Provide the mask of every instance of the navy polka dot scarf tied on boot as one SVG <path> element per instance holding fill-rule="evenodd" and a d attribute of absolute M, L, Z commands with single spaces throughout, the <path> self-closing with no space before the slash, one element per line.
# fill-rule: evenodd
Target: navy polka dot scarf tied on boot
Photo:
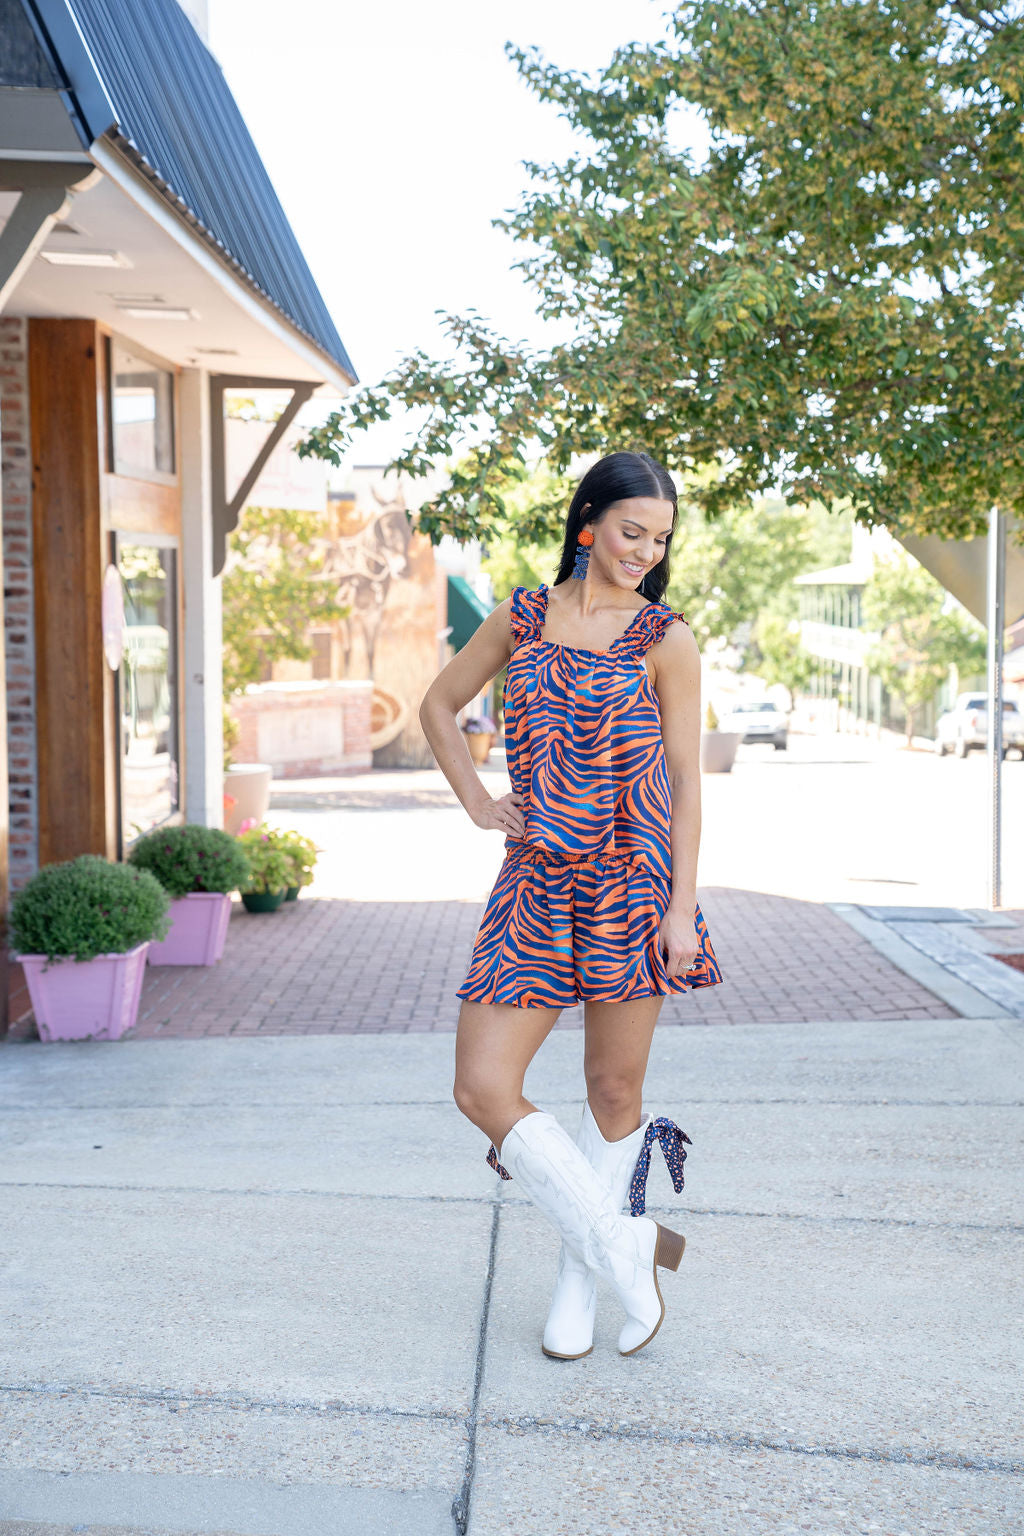
<path fill-rule="evenodd" d="M 649 1171 L 653 1143 L 656 1137 L 662 1150 L 675 1192 L 680 1193 L 684 1187 L 684 1164 L 687 1154 L 683 1144 L 692 1145 L 691 1139 L 669 1118 L 662 1116 L 651 1121 L 647 1127 L 629 1190 L 630 1212 L 634 1217 L 645 1214 L 646 1183 Z M 506 1181 L 512 1177 L 498 1160 L 496 1148 L 492 1142 L 486 1158 L 488 1165 Z"/>

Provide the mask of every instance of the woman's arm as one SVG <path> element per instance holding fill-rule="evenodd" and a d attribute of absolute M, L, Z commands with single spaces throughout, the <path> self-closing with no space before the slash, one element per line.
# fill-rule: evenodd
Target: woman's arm
<path fill-rule="evenodd" d="M 699 949 L 694 923 L 696 904 L 697 865 L 701 828 L 700 738 L 701 728 L 701 670 L 699 649 L 689 626 L 679 621 L 671 625 L 660 642 L 649 653 L 656 666 L 655 688 L 660 703 L 661 727 L 671 791 L 672 809 L 670 835 L 672 870 L 672 892 L 661 934 L 669 951 L 665 966 L 671 976 L 685 973 Z"/>
<path fill-rule="evenodd" d="M 525 825 L 520 807 L 522 797 L 514 792 L 494 800 L 477 773 L 455 716 L 500 673 L 512 654 L 512 637 L 509 616 L 511 602 L 507 599 L 490 613 L 466 643 L 431 683 L 419 706 L 419 718 L 434 757 L 457 797 L 476 825 L 486 829 L 497 829 L 519 839 L 525 835 Z"/>

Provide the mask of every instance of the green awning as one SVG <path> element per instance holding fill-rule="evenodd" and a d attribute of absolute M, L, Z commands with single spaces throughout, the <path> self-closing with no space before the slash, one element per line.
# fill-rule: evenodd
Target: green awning
<path fill-rule="evenodd" d="M 451 632 L 448 639 L 456 651 L 460 650 L 491 611 L 463 577 L 449 574 L 447 585 L 447 614 Z"/>

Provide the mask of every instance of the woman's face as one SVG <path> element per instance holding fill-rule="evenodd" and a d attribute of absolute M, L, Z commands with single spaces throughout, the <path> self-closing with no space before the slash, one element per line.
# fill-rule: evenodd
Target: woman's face
<path fill-rule="evenodd" d="M 623 500 L 609 506 L 600 518 L 589 525 L 594 533 L 592 555 L 598 562 L 603 576 L 618 585 L 635 589 L 649 570 L 659 563 L 665 554 L 667 537 L 671 531 L 673 511 L 671 502 L 657 498 L 640 497 Z"/>

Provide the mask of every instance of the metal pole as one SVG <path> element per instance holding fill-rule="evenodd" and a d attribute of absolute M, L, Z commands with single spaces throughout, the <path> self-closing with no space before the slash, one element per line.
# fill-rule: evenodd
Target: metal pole
<path fill-rule="evenodd" d="M 1003 727 L 1003 646 L 1005 591 L 1005 519 L 999 507 L 993 507 L 989 514 L 987 580 L 987 752 L 990 787 L 989 818 L 990 864 L 988 874 L 988 904 L 990 911 L 1001 907 L 1001 782 Z"/>

